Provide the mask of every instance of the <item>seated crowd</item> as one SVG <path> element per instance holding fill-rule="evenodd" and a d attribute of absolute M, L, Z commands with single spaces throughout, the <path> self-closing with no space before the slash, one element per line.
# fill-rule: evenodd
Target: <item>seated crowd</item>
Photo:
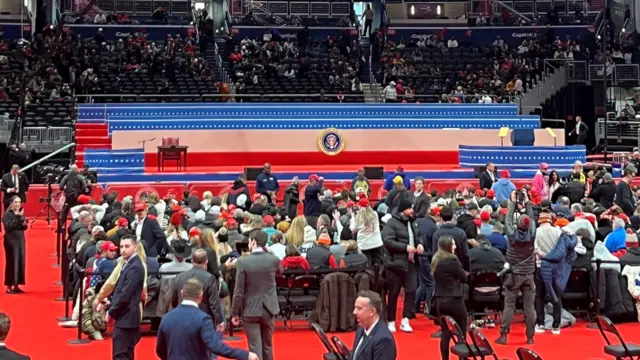
<path fill-rule="evenodd" d="M 338 38 L 332 36 L 319 42 L 310 38 L 305 29 L 294 39 L 280 35 L 277 30 L 266 30 L 261 40 L 245 38 L 236 44 L 230 39 L 227 47 L 227 51 L 231 77 L 237 94 L 257 94 L 276 95 L 266 97 L 260 101 L 320 101 L 311 97 L 303 99 L 298 96 L 282 97 L 278 94 L 328 94 L 327 101 L 338 102 L 364 102 L 360 82 L 360 68 L 361 56 L 356 38 L 346 34 Z M 249 101 L 244 97 L 239 96 L 236 101 Z"/>
<path fill-rule="evenodd" d="M 468 189 L 427 192 L 423 178 L 412 179 L 400 169 L 386 180 L 383 200 L 371 200 L 369 182 L 361 169 L 349 188 L 325 189 L 322 178 L 312 174 L 305 188 L 297 178 L 285 189 L 280 189 L 276 176 L 267 165 L 257 188 L 249 185 L 242 174 L 229 191 L 217 197 L 209 191 L 178 194 L 170 189 L 167 194 L 143 193 L 137 200 L 129 196 L 119 200 L 116 193 L 106 193 L 99 204 L 85 195 L 73 209 L 68 253 L 75 279 L 85 279 L 74 284 L 76 304 L 71 322 L 62 324 L 75 327 L 81 310 L 85 321 L 79 326 L 94 339 L 101 339 L 103 308 L 91 304 L 107 304 L 118 275 L 118 246 L 123 236 L 144 237 L 144 257 L 149 277 L 146 284 L 148 296 L 144 316 L 156 327 L 161 316 L 177 302 L 176 291 L 162 291 L 177 286 L 181 273 L 198 268 L 220 280 L 219 303 L 208 310 L 217 325 L 224 324 L 234 286 L 236 259 L 248 253 L 250 238 L 281 259 L 283 271 L 323 271 L 315 281 L 300 286 L 308 291 L 316 289 L 309 307 L 290 308 L 291 282 L 278 283 L 283 318 L 288 319 L 294 310 L 311 311 L 322 296 L 323 276 L 332 269 L 380 270 L 371 274 L 368 284 L 350 282 L 353 290 L 335 297 L 352 304 L 357 290 L 365 286 L 383 293 L 389 330 L 396 331 L 396 311 L 401 288 L 405 288 L 399 331 L 412 332 L 410 320 L 418 314 L 451 315 L 464 331 L 467 326 L 467 308 L 470 313 L 485 313 L 487 309 L 504 312 L 498 344 L 505 344 L 520 290 L 526 315 L 528 343 L 533 343 L 534 332 L 560 334 L 560 328 L 571 325 L 576 319 L 565 310 L 587 310 L 596 296 L 589 279 L 597 265 L 591 259 L 602 259 L 600 285 L 601 313 L 621 322 L 638 318 L 640 259 L 636 233 L 640 228 L 640 209 L 635 209 L 640 190 L 629 186 L 636 172 L 634 165 L 625 169 L 623 178 L 617 186 L 608 172 L 598 169 L 585 173 L 578 162 L 566 181 L 544 163 L 530 184 L 517 190 L 504 169 L 496 176 L 492 163 L 480 179 L 482 190 Z M 461 294 L 444 279 L 453 257 L 464 271 L 458 281 L 469 284 Z M 493 319 L 475 315 L 472 327 L 495 326 Z M 453 314 L 444 299 L 453 296 L 463 302 Z M 511 271 L 502 280 L 496 273 L 510 263 Z M 79 304 L 78 289 L 85 291 L 85 304 Z M 351 326 L 337 328 L 350 331 L 356 326 L 351 317 Z M 618 293 L 623 301 L 608 301 Z M 448 335 L 441 333 L 446 344 Z M 332 327 L 333 319 L 325 319 Z M 516 285 L 507 285 L 512 278 Z M 504 280 L 505 292 L 500 291 Z"/>
<path fill-rule="evenodd" d="M 559 39 L 548 46 L 545 41 L 536 39 L 526 39 L 514 50 L 499 36 L 492 43 L 482 47 L 474 46 L 464 40 L 451 37 L 447 38 L 446 33 L 426 35 L 414 35 L 407 41 L 381 43 L 382 35 L 378 32 L 376 36 L 380 55 L 383 65 L 380 71 L 384 84 L 389 84 L 382 93 L 386 101 L 456 102 L 491 103 L 510 102 L 536 84 L 544 68 L 543 60 L 552 57 L 556 51 L 566 49 L 580 49 L 580 41 L 569 40 L 564 42 Z"/>
<path fill-rule="evenodd" d="M 143 35 L 132 34 L 127 38 L 116 41 L 106 41 L 103 30 L 99 29 L 93 37 L 85 39 L 69 31 L 58 32 L 50 29 L 43 34 L 37 35 L 32 43 L 23 40 L 0 44 L 0 70 L 2 74 L 0 89 L 0 100 L 7 98 L 16 100 L 19 93 L 19 71 L 32 72 L 43 68 L 29 82 L 26 96 L 27 102 L 36 105 L 52 105 L 58 108 L 71 103 L 71 95 L 78 96 L 80 102 L 87 100 L 80 95 L 116 94 L 125 95 L 150 95 L 142 98 L 125 97 L 123 101 L 190 101 L 194 99 L 183 97 L 190 95 L 199 101 L 199 95 L 219 93 L 218 75 L 203 56 L 207 46 L 190 36 L 168 35 L 166 41 L 147 41 Z M 94 101 L 105 101 L 104 97 L 95 97 Z M 106 101 L 120 101 L 118 97 Z M 166 95 L 155 99 L 153 95 Z M 220 100 L 212 97 L 213 102 Z"/>

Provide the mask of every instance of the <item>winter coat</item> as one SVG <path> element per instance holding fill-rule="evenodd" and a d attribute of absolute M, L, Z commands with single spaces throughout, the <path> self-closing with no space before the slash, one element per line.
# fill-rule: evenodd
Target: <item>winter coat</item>
<path fill-rule="evenodd" d="M 408 221 L 402 218 L 400 214 L 395 214 L 388 220 L 383 229 L 382 236 L 385 249 L 387 254 L 385 266 L 387 267 L 406 271 L 408 267 L 409 255 L 407 252 L 407 247 L 410 243 L 408 226 L 411 226 L 413 232 L 414 248 L 422 244 L 417 227 L 413 221 Z"/>
<path fill-rule="evenodd" d="M 574 250 L 577 243 L 577 238 L 574 234 L 570 235 L 563 233 L 558 240 L 555 247 L 541 259 L 540 272 L 547 292 L 551 297 L 554 303 L 558 301 L 558 296 L 555 291 L 556 288 L 562 291 L 565 289 L 572 269 L 572 265 L 577 256 Z"/>
<path fill-rule="evenodd" d="M 502 178 L 493 184 L 491 188 L 495 193 L 495 200 L 498 202 L 509 200 L 511 194 L 516 188 L 514 184 L 507 178 Z"/>
<path fill-rule="evenodd" d="M 357 297 L 356 285 L 354 279 L 346 273 L 335 272 L 327 275 L 322 279 L 320 291 L 317 298 L 315 310 L 312 315 L 312 321 L 318 323 L 325 332 L 350 331 L 356 329 L 356 324 L 355 317 L 351 314 L 351 309 Z"/>
<path fill-rule="evenodd" d="M 96 292 L 95 288 L 90 288 L 86 290 L 86 296 L 82 305 L 82 315 L 83 321 L 80 325 L 84 334 L 91 336 L 96 332 L 104 332 L 107 326 L 106 319 L 106 311 L 104 306 L 99 310 L 93 307 L 93 302 L 96 296 Z"/>

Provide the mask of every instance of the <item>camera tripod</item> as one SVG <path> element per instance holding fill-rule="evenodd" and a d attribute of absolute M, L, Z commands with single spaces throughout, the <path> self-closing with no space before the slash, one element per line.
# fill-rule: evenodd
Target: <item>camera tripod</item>
<path fill-rule="evenodd" d="M 31 222 L 29 227 L 33 228 L 33 224 L 43 215 L 46 213 L 46 220 L 49 227 L 51 232 L 52 230 L 53 232 L 52 219 L 57 217 L 57 213 L 55 209 L 51 206 L 53 195 L 53 190 L 51 182 L 47 182 L 47 195 L 45 201 L 45 205 Z"/>

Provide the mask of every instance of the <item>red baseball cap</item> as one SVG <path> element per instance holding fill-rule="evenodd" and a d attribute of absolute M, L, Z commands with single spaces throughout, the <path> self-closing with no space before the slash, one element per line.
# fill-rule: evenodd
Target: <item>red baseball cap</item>
<path fill-rule="evenodd" d="M 359 206 L 364 208 L 369 207 L 370 204 L 368 199 L 365 197 L 359 199 L 358 204 Z"/>
<path fill-rule="evenodd" d="M 86 195 L 79 195 L 77 199 L 79 203 L 84 205 L 89 203 L 91 199 L 92 198 Z"/>
<path fill-rule="evenodd" d="M 201 231 L 198 227 L 194 227 L 189 230 L 189 236 L 197 236 L 201 235 Z"/>
<path fill-rule="evenodd" d="M 309 181 L 318 181 L 319 179 L 318 175 L 314 174 L 312 174 L 311 176 L 310 174 Z"/>
<path fill-rule="evenodd" d="M 118 248 L 113 242 L 109 241 L 104 241 L 101 246 L 100 250 L 103 251 L 117 251 L 118 249 Z"/>
<path fill-rule="evenodd" d="M 493 199 L 495 196 L 495 191 L 491 190 L 488 190 L 486 194 L 486 197 L 489 199 Z"/>
<path fill-rule="evenodd" d="M 275 222 L 274 218 L 270 215 L 266 215 L 268 216 L 264 216 L 263 220 L 263 224 L 264 223 L 268 225 L 273 225 Z"/>
<path fill-rule="evenodd" d="M 346 206 L 347 208 L 351 208 L 351 207 L 355 206 L 355 202 L 351 200 L 349 200 L 348 202 L 347 200 Z"/>
<path fill-rule="evenodd" d="M 145 202 L 141 201 L 137 201 L 134 206 L 134 210 L 137 212 L 139 211 L 143 211 L 147 209 L 146 204 Z"/>
<path fill-rule="evenodd" d="M 126 218 L 122 217 L 118 219 L 117 224 L 118 227 L 127 227 L 128 225 L 128 220 Z"/>
<path fill-rule="evenodd" d="M 233 219 L 229 219 L 226 221 L 226 225 L 227 229 L 231 228 L 232 227 L 236 227 L 238 224 L 236 220 L 232 218 Z"/>
<path fill-rule="evenodd" d="M 480 220 L 483 221 L 487 221 L 491 219 L 491 214 L 487 211 L 482 211 L 480 214 Z"/>
<path fill-rule="evenodd" d="M 252 198 L 252 199 L 254 202 L 262 198 L 263 196 L 263 195 L 259 193 L 255 193 Z"/>

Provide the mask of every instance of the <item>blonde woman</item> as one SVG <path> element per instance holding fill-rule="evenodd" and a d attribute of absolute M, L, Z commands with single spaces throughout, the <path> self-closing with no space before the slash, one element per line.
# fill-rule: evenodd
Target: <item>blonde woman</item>
<path fill-rule="evenodd" d="M 167 226 L 165 218 L 165 214 L 167 206 L 164 200 L 160 199 L 158 193 L 154 192 L 149 195 L 147 199 L 147 203 L 148 207 L 153 207 L 155 209 L 157 220 L 162 228 L 164 228 Z"/>
<path fill-rule="evenodd" d="M 215 237 L 214 229 L 208 228 L 204 228 L 201 233 L 199 240 L 198 247 L 204 249 L 207 253 L 208 262 L 207 267 L 207 271 L 218 278 L 220 277 L 219 260 L 220 257 L 218 253 L 218 243 Z"/>
<path fill-rule="evenodd" d="M 306 223 L 304 216 L 299 216 L 294 218 L 286 234 L 287 242 L 293 244 L 297 249 L 303 244 L 304 240 L 305 229 Z"/>
<path fill-rule="evenodd" d="M 435 290 L 434 295 L 439 316 L 447 315 L 452 317 L 463 331 L 463 335 L 467 328 L 467 312 L 464 300 L 464 288 L 463 283 L 467 283 L 467 274 L 463 269 L 462 265 L 455 254 L 456 246 L 453 237 L 445 235 L 438 238 L 438 250 L 434 255 L 431 264 L 431 268 L 434 275 L 435 283 Z M 445 322 L 441 322 L 441 328 L 442 334 L 440 342 L 441 359 L 449 359 L 449 344 L 451 335 Z"/>
<path fill-rule="evenodd" d="M 358 247 L 367 258 L 370 266 L 378 264 L 383 265 L 383 243 L 380 228 L 379 218 L 375 210 L 371 207 L 368 198 L 361 198 L 358 202 L 359 207 L 356 214 L 350 218 L 350 229 L 355 235 Z"/>
<path fill-rule="evenodd" d="M 343 258 L 340 262 L 340 268 L 353 268 L 364 267 L 368 265 L 369 259 L 363 254 L 359 251 L 357 242 L 354 240 L 347 240 L 340 243 L 346 250 L 345 254 Z"/>

